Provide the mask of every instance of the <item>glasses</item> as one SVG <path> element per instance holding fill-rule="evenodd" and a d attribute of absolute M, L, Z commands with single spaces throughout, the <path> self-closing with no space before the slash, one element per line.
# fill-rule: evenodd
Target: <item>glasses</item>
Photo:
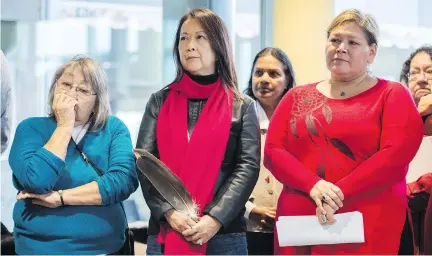
<path fill-rule="evenodd" d="M 85 88 L 84 88 L 77 86 L 75 89 L 77 96 L 84 98 L 89 97 L 93 95 L 97 95 L 97 94 Z M 71 84 L 67 82 L 58 83 L 60 82 L 58 81 L 57 80 L 57 85 L 62 91 L 67 92 L 71 91 L 72 88 L 74 88 Z"/>
<path fill-rule="evenodd" d="M 427 69 L 429 70 L 423 71 L 415 70 L 411 71 L 407 74 L 407 78 L 412 81 L 414 81 L 418 80 L 421 76 L 423 74 L 426 80 L 432 80 L 432 69 Z"/>

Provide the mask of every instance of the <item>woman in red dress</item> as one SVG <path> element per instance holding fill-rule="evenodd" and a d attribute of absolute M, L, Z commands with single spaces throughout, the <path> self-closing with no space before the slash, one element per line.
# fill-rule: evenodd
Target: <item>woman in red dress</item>
<path fill-rule="evenodd" d="M 275 241 L 275 254 L 398 254 L 400 237 L 406 216 L 405 178 L 408 165 L 416 153 L 422 140 L 423 124 L 409 91 L 401 84 L 370 76 L 367 66 L 373 62 L 377 51 L 377 25 L 373 18 L 356 10 L 347 10 L 337 16 L 329 26 L 326 53 L 327 66 L 331 74 L 329 79 L 316 83 L 296 87 L 288 92 L 281 101 L 274 114 L 269 127 L 265 148 L 265 165 L 285 187 L 278 201 L 277 216 L 317 215 L 319 222 L 328 226 L 334 222 L 333 215 L 337 213 L 356 211 L 363 213 L 365 239 L 365 243 L 306 246 L 293 246 L 279 247 L 277 237 Z"/>

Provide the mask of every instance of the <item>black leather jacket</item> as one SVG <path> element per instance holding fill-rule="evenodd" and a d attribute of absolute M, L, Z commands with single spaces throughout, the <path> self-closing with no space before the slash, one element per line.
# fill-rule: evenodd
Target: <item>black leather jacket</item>
<path fill-rule="evenodd" d="M 219 233 L 233 233 L 246 231 L 246 223 L 244 217 L 245 205 L 258 179 L 260 164 L 260 136 L 259 125 L 254 101 L 246 95 L 241 95 L 245 98 L 241 101 L 234 102 L 231 130 L 224 158 L 216 184 L 212 202 L 205 208 L 204 213 L 213 217 L 221 223 L 222 227 Z M 144 149 L 159 158 L 156 140 L 156 122 L 160 109 L 170 90 L 165 88 L 152 95 L 149 100 L 141 123 L 136 147 Z M 159 225 L 165 222 L 164 213 L 172 208 L 141 173 L 138 173 L 143 194 L 152 214 L 149 222 L 148 235 L 156 235 L 159 231 Z M 205 104 L 205 100 L 188 100 L 188 128 L 190 132 L 196 123 L 199 115 Z"/>

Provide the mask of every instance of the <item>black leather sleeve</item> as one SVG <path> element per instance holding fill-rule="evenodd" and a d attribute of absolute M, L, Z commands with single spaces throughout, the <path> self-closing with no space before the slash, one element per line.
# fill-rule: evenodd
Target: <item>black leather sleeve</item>
<path fill-rule="evenodd" d="M 237 142 L 235 166 L 232 173 L 221 186 L 210 205 L 205 209 L 210 209 L 208 214 L 216 219 L 221 223 L 223 227 L 227 227 L 238 215 L 245 206 L 245 204 L 253 190 L 259 176 L 260 162 L 260 154 L 261 144 L 259 126 L 255 104 L 252 100 L 249 99 L 245 113 L 242 118 L 242 128 Z"/>
<path fill-rule="evenodd" d="M 147 104 L 145 112 L 141 122 L 137 141 L 136 148 L 144 149 L 151 153 L 155 156 L 159 158 L 156 140 L 156 125 L 157 119 L 162 103 L 162 97 L 159 96 L 164 92 L 162 91 L 152 95 Z M 173 207 L 167 202 L 163 198 L 160 194 L 142 173 L 138 170 L 138 175 L 144 197 L 154 219 L 158 221 L 165 221 L 164 213 Z"/>

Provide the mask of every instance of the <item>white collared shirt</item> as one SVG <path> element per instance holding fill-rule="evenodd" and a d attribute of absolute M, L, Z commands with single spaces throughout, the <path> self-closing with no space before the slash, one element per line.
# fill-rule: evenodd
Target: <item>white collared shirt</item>
<path fill-rule="evenodd" d="M 258 101 L 256 102 L 258 118 L 260 126 L 260 129 L 266 129 L 267 131 L 270 121 L 265 111 L 261 105 L 260 105 Z"/>
<path fill-rule="evenodd" d="M 72 134 L 72 139 L 78 144 L 82 139 L 86 133 L 89 127 L 89 124 L 84 124 L 86 125 L 81 125 L 73 127 Z"/>

